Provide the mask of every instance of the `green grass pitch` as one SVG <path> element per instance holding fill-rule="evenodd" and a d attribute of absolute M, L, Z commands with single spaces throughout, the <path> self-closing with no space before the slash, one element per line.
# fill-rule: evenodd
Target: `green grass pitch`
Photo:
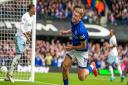
<path fill-rule="evenodd" d="M 8 81 L 9 82 L 1 81 L 0 80 L 0 85 L 63 85 L 62 77 L 61 73 L 36 73 L 35 82 L 15 82 L 14 84 Z M 73 74 L 73 73 L 69 75 L 70 79 L 69 80 L 69 85 L 128 85 L 126 84 L 127 82 L 126 78 L 124 81 L 125 82 L 120 82 L 120 78 L 119 76 L 117 77 L 116 78 L 113 82 L 110 82 L 109 79 L 110 76 L 101 76 L 95 77 L 92 75 L 91 75 L 84 81 L 79 81 L 77 77 L 77 74 Z"/>

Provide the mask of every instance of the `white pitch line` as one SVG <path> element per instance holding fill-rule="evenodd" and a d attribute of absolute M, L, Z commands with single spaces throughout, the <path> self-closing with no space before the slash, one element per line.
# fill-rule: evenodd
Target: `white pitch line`
<path fill-rule="evenodd" d="M 61 85 L 59 84 L 49 83 L 37 81 L 33 83 L 39 83 L 49 85 Z"/>
<path fill-rule="evenodd" d="M 98 80 L 107 81 L 111 81 L 109 79 L 103 78 L 87 78 L 90 80 L 97 80 L 100 81 Z M 118 82 L 122 80 L 118 80 L 114 79 L 116 80 L 112 80 Z M 125 79 L 124 80 L 125 82 Z"/>

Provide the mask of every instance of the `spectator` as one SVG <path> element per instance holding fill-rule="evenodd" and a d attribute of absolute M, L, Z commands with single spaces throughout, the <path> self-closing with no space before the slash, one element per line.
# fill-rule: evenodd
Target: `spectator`
<path fill-rule="evenodd" d="M 58 66 L 60 67 L 66 53 L 66 50 L 64 48 L 66 44 L 67 43 L 61 43 L 59 42 L 61 41 L 52 39 L 51 41 L 37 40 L 36 43 L 36 53 L 35 62 L 35 66 L 54 66 L 58 67 Z M 95 60 L 96 62 L 97 67 L 100 68 L 105 68 L 107 67 L 106 62 L 106 58 L 108 57 L 109 51 L 108 46 L 108 42 L 104 42 L 102 46 L 100 43 L 96 43 L 90 42 L 89 45 L 89 57 L 90 61 L 91 61 Z M 15 55 L 15 51 L 14 47 L 15 49 L 14 41 L 10 40 L 4 41 L 0 40 L 0 62 L 1 60 L 0 64 L 2 65 L 4 64 L 8 64 L 8 62 L 11 62 L 7 60 L 11 60 Z M 118 49 L 119 57 L 121 61 L 126 57 L 128 56 L 128 46 L 126 45 L 123 47 L 122 45 L 118 45 Z M 31 57 L 31 53 L 32 55 L 31 51 L 32 51 L 29 47 L 28 49 L 23 57 L 24 60 L 28 60 L 26 61 L 24 61 L 19 64 L 25 65 L 27 64 L 23 64 L 23 62 L 28 63 L 30 63 Z"/>
<path fill-rule="evenodd" d="M 58 62 L 57 57 L 54 56 L 52 61 L 51 66 L 57 67 L 58 66 Z"/>
<path fill-rule="evenodd" d="M 42 16 L 42 7 L 43 9 L 41 0 L 38 0 L 37 3 L 36 7 L 38 8 L 36 8 L 37 14 L 37 19 L 40 19 Z"/>
<path fill-rule="evenodd" d="M 98 12 L 99 17 L 100 16 L 104 16 L 105 10 L 105 6 L 102 0 L 100 0 L 97 5 L 96 8 Z"/>
<path fill-rule="evenodd" d="M 46 54 L 45 60 L 46 66 L 51 66 L 52 58 L 53 58 L 50 53 L 50 52 Z"/>
<path fill-rule="evenodd" d="M 40 19 L 42 19 L 38 17 L 41 17 L 41 13 L 43 18 L 44 15 L 45 18 L 60 19 L 71 19 L 72 13 L 72 11 L 75 5 L 82 6 L 86 8 L 86 10 L 93 12 L 95 7 L 95 0 L 87 0 L 87 1 L 86 5 L 83 0 L 45 0 L 47 1 L 42 0 L 38 0 L 37 3 L 37 18 Z M 95 16 L 95 13 L 97 17 L 97 12 L 95 12 L 93 16 Z M 90 20 L 91 23 L 92 15 L 91 18 L 89 16 Z M 88 6 L 88 8 L 85 7 Z"/>
<path fill-rule="evenodd" d="M 110 11 L 108 15 L 109 15 L 109 19 L 107 19 L 111 21 L 111 24 L 124 24 L 128 24 L 128 8 L 127 10 L 128 6 L 127 3 L 128 5 L 128 1 L 126 0 L 118 0 L 120 1 L 116 0 L 110 0 L 112 5 L 113 6 L 109 6 L 110 9 L 108 10 Z M 114 22 L 115 23 L 113 23 L 113 22 Z"/>
<path fill-rule="evenodd" d="M 36 67 L 45 66 L 44 62 L 44 58 L 42 58 L 42 57 L 39 53 L 37 56 L 36 54 L 35 61 L 35 65 Z"/>

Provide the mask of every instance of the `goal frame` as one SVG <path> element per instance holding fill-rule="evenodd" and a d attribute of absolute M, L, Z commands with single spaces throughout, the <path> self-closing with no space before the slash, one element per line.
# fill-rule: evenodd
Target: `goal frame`
<path fill-rule="evenodd" d="M 32 39 L 32 46 L 31 44 L 32 48 L 32 50 L 31 61 L 32 59 L 31 64 L 31 71 L 29 79 L 24 80 L 22 79 L 16 79 L 13 81 L 26 82 L 34 82 L 35 80 L 35 47 L 36 43 L 35 45 L 36 41 L 36 11 L 35 13 L 33 22 L 32 31 L 32 37 L 31 35 Z M 32 0 L 32 1 L 35 6 L 36 9 L 36 0 Z M 0 79 L 0 81 L 4 81 L 4 79 L 2 76 L 3 79 Z"/>

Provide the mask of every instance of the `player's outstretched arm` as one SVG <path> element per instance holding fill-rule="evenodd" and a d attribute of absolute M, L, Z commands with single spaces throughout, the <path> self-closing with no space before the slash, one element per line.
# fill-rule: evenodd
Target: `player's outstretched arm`
<path fill-rule="evenodd" d="M 80 50 L 86 48 L 86 42 L 85 44 L 86 40 L 85 40 L 80 42 L 82 43 L 78 46 L 75 46 L 69 45 L 64 48 L 68 51 L 75 49 L 73 50 Z"/>
<path fill-rule="evenodd" d="M 117 47 L 117 44 L 112 44 L 114 45 L 109 45 L 109 48 L 112 48 Z"/>
<path fill-rule="evenodd" d="M 60 31 L 60 35 L 67 35 L 72 33 L 70 28 L 69 30 L 65 30 L 64 32 L 64 30 Z"/>
<path fill-rule="evenodd" d="M 117 46 L 117 44 L 112 44 L 112 45 L 106 42 L 105 44 L 104 42 L 104 46 L 108 48 L 118 47 Z"/>
<path fill-rule="evenodd" d="M 81 44 L 78 46 L 73 46 L 72 48 L 76 50 L 80 50 L 86 48 L 86 42 L 85 44 L 86 41 L 87 40 L 84 41 L 80 41 Z"/>

